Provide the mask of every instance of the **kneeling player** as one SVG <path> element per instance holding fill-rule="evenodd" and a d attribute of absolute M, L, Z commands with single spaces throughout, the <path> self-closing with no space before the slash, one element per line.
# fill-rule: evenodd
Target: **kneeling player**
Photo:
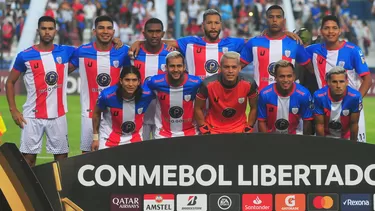
<path fill-rule="evenodd" d="M 142 141 L 142 130 L 144 114 L 153 97 L 151 91 L 142 89 L 140 85 L 141 81 L 140 71 L 132 65 L 131 67 L 124 67 L 120 75 L 120 79 L 117 85 L 104 89 L 99 96 L 97 102 L 93 115 L 93 136 L 92 151 L 130 143 Z M 101 122 L 100 119 L 103 111 L 103 119 Z"/>
<path fill-rule="evenodd" d="M 311 120 L 313 120 L 312 113 L 310 106 L 312 103 L 312 97 L 308 90 L 300 84 L 294 82 L 296 78 L 293 64 L 287 61 L 281 60 L 275 64 L 274 69 L 276 83 L 267 86 L 259 93 L 258 108 L 258 112 L 259 132 L 273 132 L 289 134 L 296 134 L 297 127 L 302 117 L 303 120 L 303 135 L 311 135 Z"/>
<path fill-rule="evenodd" d="M 327 73 L 326 78 L 327 85 L 314 93 L 314 104 L 315 108 L 314 110 L 316 126 L 316 135 L 340 138 L 349 139 L 355 142 L 357 141 L 358 125 L 360 114 L 362 107 L 362 98 L 360 92 L 348 86 L 348 78 L 346 70 L 343 68 L 338 66 L 333 68 Z"/>
<path fill-rule="evenodd" d="M 205 79 L 199 89 L 195 103 L 195 118 L 199 126 L 199 130 L 203 134 L 237 133 L 253 131 L 253 126 L 256 120 L 257 106 L 257 86 L 254 80 L 250 77 L 240 72 L 241 68 L 240 58 L 240 54 L 233 52 L 228 52 L 222 55 L 220 62 L 220 68 L 221 72 Z M 251 108 L 248 119 L 246 117 L 246 109 L 248 100 Z M 209 99 L 209 106 L 206 117 L 203 111 L 206 106 L 206 99 Z"/>

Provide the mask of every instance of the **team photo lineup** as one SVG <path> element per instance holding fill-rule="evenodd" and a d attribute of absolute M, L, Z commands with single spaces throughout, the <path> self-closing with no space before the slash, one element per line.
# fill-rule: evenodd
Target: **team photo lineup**
<path fill-rule="evenodd" d="M 314 44 L 306 43 L 299 32 L 294 33 L 286 31 L 286 21 L 283 7 L 273 4 L 266 11 L 266 28 L 261 35 L 248 39 L 232 37 L 220 38 L 222 26 L 222 14 L 213 8 L 205 10 L 201 29 L 204 37 L 187 36 L 176 39 L 163 39 L 166 33 L 162 21 L 157 18 L 148 18 L 143 27 L 144 40 L 136 41 L 129 47 L 115 37 L 114 21 L 107 15 L 98 16 L 94 21 L 93 30 L 95 41 L 77 47 L 53 44 L 56 31 L 56 20 L 49 16 L 39 17 L 37 32 L 40 42 L 24 50 L 17 55 L 6 84 L 6 92 L 10 113 L 15 124 L 19 126 L 21 134 L 19 149 L 30 166 L 35 166 L 37 156 L 42 150 L 42 139 L 45 134 L 47 153 L 53 154 L 55 160 L 67 158 L 69 151 L 67 110 L 67 77 L 77 69 L 81 79 L 80 90 L 81 125 L 80 150 L 84 153 L 147 140 L 200 135 L 236 133 L 272 133 L 321 136 L 346 139 L 355 142 L 366 142 L 366 132 L 363 99 L 372 85 L 372 78 L 362 50 L 353 43 L 340 39 L 341 31 L 340 19 L 333 15 L 323 16 L 319 30 L 322 40 Z M 21 110 L 15 99 L 15 83 L 22 78 L 27 92 L 27 98 Z M 254 66 L 253 76 L 241 70 L 250 64 Z"/>

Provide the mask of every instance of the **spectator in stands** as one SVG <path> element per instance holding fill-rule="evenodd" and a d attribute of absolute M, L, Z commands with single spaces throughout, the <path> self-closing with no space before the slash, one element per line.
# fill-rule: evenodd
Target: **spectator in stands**
<path fill-rule="evenodd" d="M 371 32 L 369 26 L 368 26 L 366 21 L 364 20 L 362 21 L 363 27 L 363 44 L 365 52 L 365 56 L 368 56 L 369 52 L 368 49 L 371 45 Z"/>
<path fill-rule="evenodd" d="M 88 0 L 86 5 L 84 6 L 83 10 L 85 18 L 85 24 L 86 28 L 90 29 L 91 30 L 93 26 L 94 17 L 95 17 L 97 9 L 95 5 L 93 4 L 91 0 Z"/>
<path fill-rule="evenodd" d="M 14 29 L 13 25 L 9 19 L 10 18 L 6 18 L 2 27 L 2 38 L 3 50 L 11 51 L 9 50 L 11 50 L 12 40 L 12 39 L 14 35 Z"/>
<path fill-rule="evenodd" d="M 77 22 L 77 27 L 76 27 L 78 31 L 79 41 L 80 39 L 80 44 L 84 43 L 83 42 L 83 32 L 85 28 L 85 18 L 83 10 L 79 10 L 76 15 L 75 18 Z"/>
<path fill-rule="evenodd" d="M 187 35 L 192 36 L 196 35 L 200 35 L 201 33 L 201 28 L 200 26 L 196 24 L 196 20 L 194 17 L 192 20 L 191 18 L 191 23 L 189 25 L 186 29 L 186 31 Z"/>
<path fill-rule="evenodd" d="M 49 3 L 48 1 L 47 6 L 51 8 L 53 11 L 55 19 L 57 16 L 57 11 L 59 7 L 59 4 L 55 1 L 57 0 L 49 0 Z"/>
<path fill-rule="evenodd" d="M 233 18 L 233 9 L 231 5 L 229 4 L 228 0 L 225 0 L 223 4 L 221 4 L 220 9 L 222 16 L 222 20 L 225 28 L 226 27 L 231 27 L 231 22 Z"/>

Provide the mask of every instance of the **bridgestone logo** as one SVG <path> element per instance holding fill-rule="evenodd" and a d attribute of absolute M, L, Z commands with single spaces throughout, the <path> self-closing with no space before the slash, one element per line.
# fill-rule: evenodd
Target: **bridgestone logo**
<path fill-rule="evenodd" d="M 368 200 L 354 200 L 348 199 L 346 200 L 345 200 L 343 204 L 345 205 L 356 206 L 369 206 L 370 204 Z"/>

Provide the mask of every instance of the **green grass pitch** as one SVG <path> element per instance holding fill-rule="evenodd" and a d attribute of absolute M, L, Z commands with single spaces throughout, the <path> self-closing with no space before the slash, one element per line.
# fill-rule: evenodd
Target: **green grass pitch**
<path fill-rule="evenodd" d="M 80 103 L 79 96 L 70 95 L 68 98 L 68 108 L 69 112 L 67 113 L 68 129 L 68 136 L 70 148 L 69 156 L 73 156 L 81 154 L 80 147 Z M 1 112 L 7 127 L 7 131 L 2 138 L 2 142 L 11 142 L 16 143 L 19 147 L 20 134 L 20 130 L 14 123 L 9 112 L 7 102 L 5 96 L 0 96 L 0 112 Z M 375 97 L 366 97 L 364 100 L 365 115 L 366 119 L 367 141 L 369 143 L 375 144 L 375 117 L 375 109 L 373 110 L 375 107 Z M 38 155 L 37 163 L 40 164 L 52 161 L 54 156 L 46 153 L 45 144 L 45 140 L 42 153 Z M 19 111 L 22 109 L 22 106 L 26 99 L 26 96 L 16 96 L 16 100 Z"/>

